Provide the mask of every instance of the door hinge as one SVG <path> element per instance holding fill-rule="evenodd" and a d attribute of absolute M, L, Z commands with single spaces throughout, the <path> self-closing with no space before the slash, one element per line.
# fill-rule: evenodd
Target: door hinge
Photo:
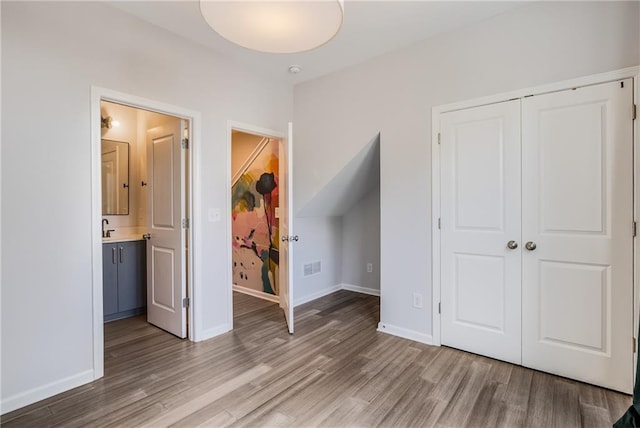
<path fill-rule="evenodd" d="M 632 108 L 632 120 L 636 120 L 637 116 L 637 106 L 635 103 Z"/>
<path fill-rule="evenodd" d="M 189 139 L 187 138 L 183 138 L 182 141 L 182 148 L 184 149 L 188 149 L 189 147 Z"/>
<path fill-rule="evenodd" d="M 441 302 L 439 302 L 438 305 L 438 313 L 441 314 Z"/>
<path fill-rule="evenodd" d="M 187 298 L 183 298 L 182 303 L 182 307 L 184 308 L 188 308 L 190 305 L 190 298 L 186 297 Z"/>
<path fill-rule="evenodd" d="M 441 133 L 438 133 L 438 137 L 437 137 L 438 139 L 438 143 L 440 146 L 441 142 Z"/>
<path fill-rule="evenodd" d="M 633 222 L 632 231 L 633 232 L 632 236 L 635 237 L 637 236 L 637 222 L 635 221 Z"/>
<path fill-rule="evenodd" d="M 182 222 L 182 226 L 184 229 L 188 229 L 190 227 L 190 223 L 189 219 L 183 219 Z"/>
<path fill-rule="evenodd" d="M 441 218 L 438 218 L 438 229 L 441 229 Z"/>

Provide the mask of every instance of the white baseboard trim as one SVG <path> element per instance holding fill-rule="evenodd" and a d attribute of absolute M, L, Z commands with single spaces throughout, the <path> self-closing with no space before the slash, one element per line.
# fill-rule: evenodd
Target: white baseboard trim
<path fill-rule="evenodd" d="M 380 322 L 378 325 L 377 331 L 389 334 L 411 340 L 421 343 L 429 345 L 433 345 L 433 339 L 432 335 L 421 333 L 416 331 L 403 328 L 387 324 L 387 323 Z"/>
<path fill-rule="evenodd" d="M 343 285 L 339 284 L 332 287 L 327 288 L 320 291 L 307 296 L 305 296 L 299 299 L 294 300 L 294 307 L 301 305 L 333 293 L 341 290 Z"/>
<path fill-rule="evenodd" d="M 228 332 L 232 330 L 232 327 L 228 324 L 225 324 L 218 326 L 205 330 L 194 339 L 195 342 L 199 342 L 210 339 L 212 338 Z"/>
<path fill-rule="evenodd" d="M 268 293 L 263 292 L 247 288 L 233 284 L 232 289 L 233 287 L 233 292 L 234 291 L 262 299 L 277 303 L 279 303 L 279 296 L 272 295 Z"/>
<path fill-rule="evenodd" d="M 380 290 L 372 289 L 373 288 L 364 287 L 356 285 L 343 283 L 344 284 L 339 284 L 341 285 L 341 289 L 355 292 L 370 295 L 376 296 L 380 296 Z"/>
<path fill-rule="evenodd" d="M 45 385 L 34 388 L 7 398 L 1 401 L 0 406 L 0 414 L 4 414 L 18 409 L 55 395 L 94 381 L 94 370 L 88 370 L 60 380 L 55 381 Z"/>

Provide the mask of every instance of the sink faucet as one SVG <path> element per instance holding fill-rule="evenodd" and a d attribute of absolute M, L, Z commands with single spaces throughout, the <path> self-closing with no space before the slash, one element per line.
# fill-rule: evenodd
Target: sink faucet
<path fill-rule="evenodd" d="M 102 238 L 110 238 L 111 236 L 111 232 L 112 232 L 116 231 L 113 229 L 109 229 L 105 231 L 105 224 L 108 225 L 109 223 L 108 219 L 104 218 L 103 220 L 102 218 Z"/>

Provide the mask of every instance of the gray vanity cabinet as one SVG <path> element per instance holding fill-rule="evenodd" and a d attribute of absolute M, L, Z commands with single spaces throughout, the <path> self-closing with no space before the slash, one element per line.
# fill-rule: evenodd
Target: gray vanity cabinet
<path fill-rule="evenodd" d="M 108 321 L 133 316 L 144 313 L 146 305 L 146 241 L 128 241 L 130 242 L 103 243 L 103 302 L 104 320 Z"/>

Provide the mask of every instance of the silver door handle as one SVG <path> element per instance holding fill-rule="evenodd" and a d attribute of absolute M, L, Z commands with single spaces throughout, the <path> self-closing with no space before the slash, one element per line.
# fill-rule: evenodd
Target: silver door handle
<path fill-rule="evenodd" d="M 151 238 L 151 234 L 149 233 L 145 233 L 147 234 L 143 234 L 142 237 L 142 238 L 146 240 L 150 240 Z"/>
<path fill-rule="evenodd" d="M 116 264 L 116 249 L 114 246 L 112 249 L 112 264 Z"/>
<path fill-rule="evenodd" d="M 507 243 L 507 246 L 508 248 L 514 250 L 512 249 L 517 249 L 518 245 L 517 241 L 511 240 Z"/>
<path fill-rule="evenodd" d="M 529 241 L 525 244 L 525 248 L 530 251 L 536 250 L 537 246 L 534 242 L 530 241 Z"/>
<path fill-rule="evenodd" d="M 124 249 L 125 248 L 121 247 L 119 249 L 119 259 L 120 263 L 123 263 L 123 259 Z"/>

